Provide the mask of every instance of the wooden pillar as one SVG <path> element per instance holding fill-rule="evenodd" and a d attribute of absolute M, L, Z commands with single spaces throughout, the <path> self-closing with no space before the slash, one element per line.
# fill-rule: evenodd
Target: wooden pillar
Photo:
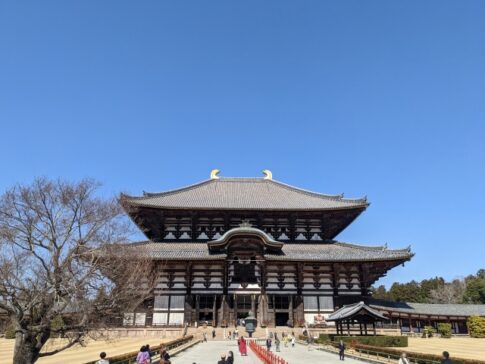
<path fill-rule="evenodd" d="M 291 295 L 289 297 L 290 300 L 289 305 L 289 319 L 292 323 L 294 327 L 295 325 L 293 318 L 293 301 L 294 297 L 295 296 Z"/>
<path fill-rule="evenodd" d="M 359 327 L 361 337 L 362 335 L 362 323 L 359 322 Z"/>
<path fill-rule="evenodd" d="M 195 320 L 195 321 L 199 321 L 200 305 L 200 299 L 199 295 L 196 295 L 195 310 L 196 312 L 195 317 L 196 315 Z"/>
<path fill-rule="evenodd" d="M 373 322 L 373 326 L 374 336 L 376 336 L 376 326 L 375 322 Z"/>
<path fill-rule="evenodd" d="M 213 312 L 213 327 L 216 327 L 217 325 L 217 295 L 214 295 Z"/>
<path fill-rule="evenodd" d="M 253 293 L 251 296 L 251 310 L 253 314 L 254 315 L 256 316 L 255 296 Z M 237 319 L 236 320 L 237 322 Z"/>
<path fill-rule="evenodd" d="M 409 332 L 411 333 L 413 331 L 412 324 L 411 316 L 408 316 Z"/>
<path fill-rule="evenodd" d="M 295 325 L 299 325 L 299 324 L 304 322 L 304 305 L 303 296 L 300 295 L 295 297 L 296 305 L 295 309 L 294 320 L 293 324 Z"/>
<path fill-rule="evenodd" d="M 234 294 L 234 298 L 233 311 L 233 321 L 237 321 L 237 303 L 238 305 L 237 298 L 237 294 Z M 233 323 L 229 323 L 228 321 L 228 326 L 229 326 Z"/>
<path fill-rule="evenodd" d="M 347 322 L 347 331 L 349 337 L 350 335 L 350 324 L 349 320 L 345 321 Z"/>
<path fill-rule="evenodd" d="M 366 337 L 368 335 L 367 324 L 368 323 L 364 323 L 364 328 Z"/>

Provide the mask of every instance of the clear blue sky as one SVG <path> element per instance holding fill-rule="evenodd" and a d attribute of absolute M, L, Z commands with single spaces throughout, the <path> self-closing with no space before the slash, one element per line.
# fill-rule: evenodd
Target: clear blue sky
<path fill-rule="evenodd" d="M 103 182 L 103 193 L 157 191 L 178 187 L 208 178 L 210 169 L 218 167 L 224 176 L 259 176 L 265 167 L 272 170 L 276 180 L 325 193 L 345 193 L 348 197 L 368 196 L 372 206 L 338 238 L 342 240 L 370 244 L 386 243 L 395 248 L 411 245 L 416 257 L 404 267 L 395 268 L 382 282 L 405 281 L 439 275 L 448 279 L 485 269 L 485 1 L 161 1 L 47 1 L 37 2 L 3 1 L 0 5 L 0 191 L 18 182 L 30 182 L 36 176 L 60 177 L 75 180 L 89 175 Z"/>

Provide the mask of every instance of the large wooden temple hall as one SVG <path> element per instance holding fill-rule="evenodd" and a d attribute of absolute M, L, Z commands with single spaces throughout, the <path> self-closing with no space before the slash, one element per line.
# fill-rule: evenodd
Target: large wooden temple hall
<path fill-rule="evenodd" d="M 157 267 L 157 280 L 152 298 L 136 311 L 124 314 L 124 325 L 153 326 L 192 324 L 206 322 L 215 326 L 228 326 L 247 316 L 250 310 L 256 315 L 259 325 L 270 326 L 311 324 L 346 304 L 358 302 L 368 297 L 370 286 L 390 269 L 411 259 L 413 255 L 409 248 L 395 250 L 382 246 L 367 246 L 336 241 L 335 237 L 354 221 L 369 205 L 366 199 L 348 199 L 340 195 L 328 195 L 308 191 L 273 180 L 271 172 L 266 169 L 262 178 L 240 178 L 218 177 L 219 170 L 212 170 L 210 179 L 187 187 L 159 193 L 146 193 L 138 197 L 121 195 L 121 205 L 149 240 L 132 244 L 138 253 L 155 260 Z"/>

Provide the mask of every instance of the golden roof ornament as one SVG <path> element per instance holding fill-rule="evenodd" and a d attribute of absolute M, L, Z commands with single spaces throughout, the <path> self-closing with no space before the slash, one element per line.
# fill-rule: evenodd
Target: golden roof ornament
<path fill-rule="evenodd" d="M 272 180 L 272 172 L 270 170 L 266 169 L 262 171 L 265 176 L 264 179 L 268 180 Z"/>
<path fill-rule="evenodd" d="M 249 220 L 245 219 L 244 220 L 243 219 L 239 225 L 239 227 L 244 228 L 248 228 L 252 227 L 252 225 Z"/>
<path fill-rule="evenodd" d="M 219 169 L 212 169 L 210 175 L 210 179 L 219 179 L 218 173 L 219 175 L 220 171 Z"/>

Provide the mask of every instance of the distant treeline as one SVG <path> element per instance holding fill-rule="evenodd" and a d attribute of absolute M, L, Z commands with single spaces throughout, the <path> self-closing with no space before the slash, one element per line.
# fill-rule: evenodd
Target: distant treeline
<path fill-rule="evenodd" d="M 423 303 L 462 303 L 485 304 L 485 269 L 480 269 L 476 275 L 470 275 L 462 279 L 457 279 L 447 282 L 441 277 L 437 277 L 423 280 L 420 282 L 413 280 L 407 283 L 394 283 L 388 291 L 383 285 L 371 289 L 374 298 L 387 300 Z"/>

